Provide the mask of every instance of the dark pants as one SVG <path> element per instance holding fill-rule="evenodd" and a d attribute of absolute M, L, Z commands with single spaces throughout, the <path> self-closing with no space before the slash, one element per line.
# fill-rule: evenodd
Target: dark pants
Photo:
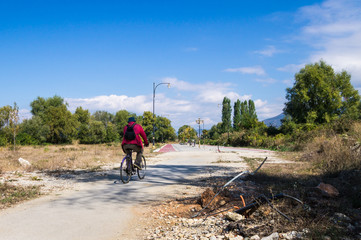
<path fill-rule="evenodd" d="M 135 144 L 124 144 L 122 148 L 123 148 L 123 151 L 127 154 L 129 154 L 131 149 L 132 150 L 134 151 L 132 152 L 137 152 L 135 163 L 136 164 L 139 166 L 140 166 L 142 159 L 143 149 L 142 147 Z"/>

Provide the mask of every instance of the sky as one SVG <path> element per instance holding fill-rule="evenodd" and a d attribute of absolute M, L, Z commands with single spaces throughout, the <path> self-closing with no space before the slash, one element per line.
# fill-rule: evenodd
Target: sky
<path fill-rule="evenodd" d="M 98 110 L 114 113 L 123 109 L 141 115 L 146 111 L 153 111 L 153 83 L 157 86 L 155 90 L 155 115 L 169 118 L 175 130 L 186 124 L 198 128 L 196 119 L 202 119 L 206 129 L 221 121 L 221 103 L 225 96 L 231 99 L 232 108 L 235 101 L 252 99 L 255 103 L 258 119 L 263 120 L 280 114 L 284 108 L 286 89 L 293 86 L 295 74 L 305 65 L 324 60 L 338 72 L 344 70 L 351 74 L 351 82 L 356 89 L 361 90 L 361 0 L 327 0 L 323 1 L 307 0 L 291 1 L 287 0 L 221 1 L 187 1 L 106 1 L 66 1 L 6 1 L 0 0 L 0 107 L 17 103 L 22 118 L 31 118 L 30 103 L 38 97 L 48 98 L 56 95 L 62 97 L 68 104 L 68 109 L 73 112 L 80 106 L 93 113 Z M 170 88 L 165 84 L 158 83 L 170 83 Z"/>

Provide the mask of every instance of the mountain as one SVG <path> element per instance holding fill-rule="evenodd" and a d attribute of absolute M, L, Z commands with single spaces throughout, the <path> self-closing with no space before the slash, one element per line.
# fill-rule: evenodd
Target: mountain
<path fill-rule="evenodd" d="M 281 126 L 281 120 L 285 117 L 284 113 L 282 113 L 274 117 L 263 120 L 263 121 L 267 126 L 271 126 L 271 125 L 278 128 L 279 127 Z"/>

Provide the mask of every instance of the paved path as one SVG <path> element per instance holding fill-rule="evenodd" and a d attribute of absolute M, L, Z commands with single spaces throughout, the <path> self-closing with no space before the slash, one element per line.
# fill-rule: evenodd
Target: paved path
<path fill-rule="evenodd" d="M 134 222 L 132 208 L 142 203 L 147 203 L 167 198 L 172 198 L 177 194 L 183 194 L 190 179 L 203 175 L 219 174 L 220 170 L 224 174 L 234 171 L 235 167 L 230 168 L 229 164 L 214 164 L 221 158 L 231 158 L 238 162 L 237 166 L 244 169 L 246 166 L 237 154 L 231 152 L 227 153 L 218 153 L 213 149 L 192 147 L 181 145 L 173 145 L 165 149 L 173 149 L 178 152 L 170 152 L 159 155 L 154 159 L 149 161 L 146 178 L 140 181 L 134 176 L 129 184 L 113 183 L 120 178 L 117 170 L 109 171 L 105 176 L 95 177 L 86 181 L 77 183 L 75 190 L 62 192 L 31 201 L 0 212 L 0 240 L 56 240 L 60 239 L 75 240 L 81 239 L 92 240 L 137 239 L 136 234 L 132 232 L 132 236 L 127 235 L 129 224 Z"/>

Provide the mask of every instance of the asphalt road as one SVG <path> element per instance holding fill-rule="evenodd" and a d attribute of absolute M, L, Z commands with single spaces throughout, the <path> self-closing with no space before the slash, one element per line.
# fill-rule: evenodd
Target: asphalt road
<path fill-rule="evenodd" d="M 142 204 L 163 199 L 171 198 L 185 190 L 190 179 L 204 175 L 233 173 L 236 168 L 226 164 L 222 165 L 220 159 L 233 159 L 239 169 L 246 168 L 236 151 L 231 152 L 219 153 L 216 147 L 202 148 L 179 145 L 173 145 L 175 151 L 162 154 L 148 163 L 146 179 L 139 181 L 135 175 L 129 184 L 119 183 L 119 171 L 113 170 L 102 176 L 89 179 L 76 183 L 76 190 L 66 191 L 37 199 L 0 212 L 0 240 L 7 240 L 61 240 L 65 239 L 69 240 L 88 239 L 86 240 L 130 239 L 129 234 L 130 224 L 134 224 L 135 220 L 131 209 Z"/>

